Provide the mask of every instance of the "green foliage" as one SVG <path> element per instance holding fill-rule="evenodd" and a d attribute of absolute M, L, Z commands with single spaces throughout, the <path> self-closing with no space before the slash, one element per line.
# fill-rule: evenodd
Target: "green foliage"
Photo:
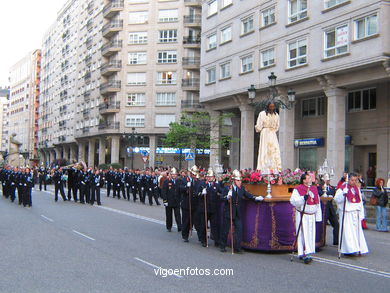
<path fill-rule="evenodd" d="M 112 169 L 119 169 L 123 168 L 122 164 L 118 163 L 111 163 L 110 166 L 114 168 Z"/>
<path fill-rule="evenodd" d="M 105 170 L 109 169 L 109 164 L 101 164 L 97 167 L 100 169 Z"/>

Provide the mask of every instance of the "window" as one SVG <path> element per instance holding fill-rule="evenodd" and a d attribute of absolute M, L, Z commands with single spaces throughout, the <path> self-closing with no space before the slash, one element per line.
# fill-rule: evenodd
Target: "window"
<path fill-rule="evenodd" d="M 232 4 L 233 0 L 222 0 L 222 8 L 226 7 Z"/>
<path fill-rule="evenodd" d="M 307 17 L 307 0 L 289 0 L 289 9 L 288 13 L 289 17 L 289 23 L 292 23 L 299 20 L 304 18 Z"/>
<path fill-rule="evenodd" d="M 136 11 L 134 12 L 129 12 L 129 24 L 140 24 L 147 23 L 148 19 L 148 11 Z"/>
<path fill-rule="evenodd" d="M 249 16 L 241 21 L 241 34 L 245 34 L 253 31 L 254 30 L 253 25 L 253 16 Z"/>
<path fill-rule="evenodd" d="M 241 59 L 241 73 L 245 73 L 248 72 L 253 71 L 253 56 L 251 55 L 247 56 L 246 56 L 242 58 Z"/>
<path fill-rule="evenodd" d="M 349 34 L 349 30 L 347 25 L 343 25 L 338 27 L 337 27 L 325 32 L 324 36 L 325 40 L 324 39 L 325 46 L 324 57 L 327 58 L 343 54 L 347 52 L 348 50 Z"/>
<path fill-rule="evenodd" d="M 145 104 L 145 93 L 129 93 L 128 96 L 127 102 L 127 106 L 144 106 Z"/>
<path fill-rule="evenodd" d="M 155 127 L 169 127 L 170 123 L 175 122 L 176 118 L 175 114 L 159 114 L 155 115 Z"/>
<path fill-rule="evenodd" d="M 161 30 L 163 31 L 159 31 L 159 42 L 163 43 L 176 42 L 177 42 L 177 30 Z"/>
<path fill-rule="evenodd" d="M 231 76 L 230 67 L 230 62 L 226 62 L 228 63 L 221 64 L 220 67 L 220 78 L 222 79 L 229 78 Z"/>
<path fill-rule="evenodd" d="M 229 25 L 229 27 L 227 27 L 221 30 L 221 42 L 219 43 L 223 44 L 224 43 L 232 40 L 232 29 Z"/>
<path fill-rule="evenodd" d="M 145 115 L 140 114 L 136 115 L 132 114 L 134 115 L 126 115 L 125 126 L 128 127 L 144 127 L 145 125 Z"/>
<path fill-rule="evenodd" d="M 174 92 L 166 92 L 162 93 L 157 93 L 156 105 L 161 106 L 175 106 L 176 104 L 176 93 Z"/>
<path fill-rule="evenodd" d="M 369 88 L 371 89 L 366 89 L 350 92 L 348 94 L 348 112 L 355 112 L 367 110 L 372 110 L 376 109 L 376 88 Z"/>
<path fill-rule="evenodd" d="M 137 3 L 146 3 L 150 0 L 128 0 L 130 4 Z"/>
<path fill-rule="evenodd" d="M 127 79 L 128 85 L 145 85 L 146 83 L 146 73 L 144 72 L 134 72 L 132 73 L 128 73 L 127 75 Z"/>
<path fill-rule="evenodd" d="M 217 36 L 218 35 L 214 34 L 207 37 L 207 50 L 210 50 L 217 47 Z"/>
<path fill-rule="evenodd" d="M 217 0 L 213 0 L 208 3 L 208 16 L 210 16 L 216 14 L 218 10 L 218 2 Z"/>
<path fill-rule="evenodd" d="M 274 7 L 267 9 L 261 12 L 261 26 L 264 27 L 272 24 L 275 23 L 275 7 Z"/>
<path fill-rule="evenodd" d="M 216 68 L 214 67 L 212 68 L 211 68 L 206 71 L 207 73 L 207 83 L 214 83 L 216 80 Z"/>
<path fill-rule="evenodd" d="M 292 42 L 291 41 L 288 45 L 288 67 L 290 68 L 295 67 L 301 65 L 307 64 L 307 41 L 306 39 L 303 39 Z"/>
<path fill-rule="evenodd" d="M 357 40 L 365 38 L 378 33 L 378 21 L 376 13 L 375 15 L 368 16 L 361 19 L 356 20 L 355 23 L 355 39 Z"/>
<path fill-rule="evenodd" d="M 146 52 L 129 52 L 128 57 L 128 63 L 131 64 L 146 64 Z"/>
<path fill-rule="evenodd" d="M 318 97 L 307 99 L 302 100 L 302 118 L 306 117 L 310 117 L 321 116 L 325 114 L 325 99 L 322 95 L 322 97 Z"/>
<path fill-rule="evenodd" d="M 147 33 L 148 32 L 130 32 L 129 35 L 129 44 L 146 44 L 148 40 Z"/>
<path fill-rule="evenodd" d="M 177 61 L 177 51 L 160 51 L 162 52 L 158 52 L 158 63 L 176 63 Z"/>
<path fill-rule="evenodd" d="M 172 72 L 168 71 L 170 72 L 158 72 L 157 75 L 157 84 L 176 84 L 176 72 Z"/>
<path fill-rule="evenodd" d="M 260 67 L 267 67 L 275 64 L 275 52 L 274 48 L 269 49 L 265 50 L 260 53 L 260 58 L 261 60 Z"/>
<path fill-rule="evenodd" d="M 164 10 L 159 10 L 159 19 L 158 17 L 159 22 L 174 22 L 178 21 L 178 9 L 168 9 Z"/>
<path fill-rule="evenodd" d="M 348 1 L 350 0 L 325 0 L 324 6 L 325 4 L 325 9 L 327 9 L 343 3 Z"/>

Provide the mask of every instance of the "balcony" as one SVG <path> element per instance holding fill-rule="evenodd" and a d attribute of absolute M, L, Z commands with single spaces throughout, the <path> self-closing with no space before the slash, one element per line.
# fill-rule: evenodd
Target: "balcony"
<path fill-rule="evenodd" d="M 194 91 L 198 91 L 199 89 L 200 83 L 200 79 L 198 78 L 185 78 L 187 79 L 182 79 L 182 86 L 183 90 Z"/>
<path fill-rule="evenodd" d="M 111 18 L 118 14 L 118 13 L 124 9 L 124 0 L 111 0 L 109 4 L 105 5 L 103 9 L 103 17 L 107 18 Z"/>
<path fill-rule="evenodd" d="M 83 94 L 84 98 L 90 97 L 91 93 L 91 90 L 86 90 Z"/>
<path fill-rule="evenodd" d="M 88 49 L 92 46 L 93 42 L 93 38 L 92 37 L 88 37 L 85 42 L 85 44 Z"/>
<path fill-rule="evenodd" d="M 101 84 L 100 88 L 100 92 L 102 95 L 111 93 L 118 92 L 121 90 L 121 81 L 114 80 L 112 81 L 106 82 Z"/>
<path fill-rule="evenodd" d="M 200 0 L 184 0 L 184 4 L 187 6 L 197 6 L 201 7 L 202 5 L 202 1 Z"/>
<path fill-rule="evenodd" d="M 120 110 L 120 103 L 118 100 L 117 102 L 101 103 L 99 106 L 99 113 L 102 115 L 107 115 L 115 113 L 118 113 Z"/>
<path fill-rule="evenodd" d="M 91 78 L 91 72 L 86 72 L 84 76 L 83 75 L 84 81 L 89 81 Z"/>
<path fill-rule="evenodd" d="M 196 111 L 200 109 L 204 109 L 204 106 L 200 104 L 199 100 L 198 99 L 196 100 L 182 100 L 181 103 L 181 107 L 183 110 L 190 111 Z"/>
<path fill-rule="evenodd" d="M 201 22 L 202 18 L 200 14 L 195 14 L 197 15 L 192 15 L 184 16 L 184 25 L 188 27 L 201 27 Z"/>
<path fill-rule="evenodd" d="M 183 44 L 185 48 L 200 48 L 201 39 L 200 36 L 186 36 L 184 37 L 183 38 Z"/>
<path fill-rule="evenodd" d="M 99 130 L 109 130 L 107 131 L 119 130 L 120 128 L 120 123 L 118 122 L 103 122 L 105 123 L 100 123 L 98 127 Z"/>
<path fill-rule="evenodd" d="M 89 133 L 89 127 L 84 127 L 81 129 L 83 134 Z"/>
<path fill-rule="evenodd" d="M 102 31 L 102 36 L 108 38 L 112 36 L 123 29 L 123 20 L 113 20 L 115 21 L 111 21 L 103 26 Z"/>
<path fill-rule="evenodd" d="M 120 60 L 114 60 L 103 64 L 100 69 L 101 75 L 106 76 L 113 74 L 116 72 L 120 71 L 122 67 L 122 64 Z"/>
<path fill-rule="evenodd" d="M 83 112 L 82 112 L 84 116 L 85 116 L 89 115 L 90 111 L 90 109 L 84 109 Z"/>
<path fill-rule="evenodd" d="M 183 68 L 188 69 L 199 69 L 200 67 L 200 57 L 184 57 L 183 56 L 182 61 Z"/>
<path fill-rule="evenodd" d="M 122 49 L 123 44 L 122 40 L 118 41 L 112 41 L 102 46 L 101 51 L 102 56 L 108 57 L 118 52 Z"/>
<path fill-rule="evenodd" d="M 84 59 L 84 61 L 87 65 L 91 63 L 92 59 L 92 54 L 88 54 Z"/>

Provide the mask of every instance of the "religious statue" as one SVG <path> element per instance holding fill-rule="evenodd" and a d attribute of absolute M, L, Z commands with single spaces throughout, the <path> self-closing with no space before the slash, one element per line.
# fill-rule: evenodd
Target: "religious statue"
<path fill-rule="evenodd" d="M 279 145 L 278 140 L 276 133 L 279 129 L 279 116 L 276 110 L 275 104 L 273 102 L 269 102 L 267 105 L 265 110 L 260 112 L 255 126 L 256 132 L 260 132 L 259 154 L 258 155 L 257 167 L 256 169 L 260 171 L 264 174 L 268 174 L 272 171 L 277 172 L 281 171 L 281 158 Z"/>
<path fill-rule="evenodd" d="M 15 139 L 16 134 L 14 133 L 10 136 L 9 143 L 9 147 L 8 164 L 10 164 L 12 166 L 19 166 L 20 164 L 20 148 L 22 144 L 23 143 L 21 143 Z"/>

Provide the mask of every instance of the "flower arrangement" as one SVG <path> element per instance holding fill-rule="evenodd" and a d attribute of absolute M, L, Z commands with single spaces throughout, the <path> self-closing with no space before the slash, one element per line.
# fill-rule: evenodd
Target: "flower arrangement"
<path fill-rule="evenodd" d="M 242 171 L 242 182 L 249 184 L 266 184 L 270 183 L 272 185 L 280 185 L 284 184 L 293 185 L 299 184 L 301 175 L 305 172 L 303 170 L 297 169 L 293 171 L 289 169 L 287 169 L 280 172 L 273 172 L 273 170 L 270 170 L 269 174 L 263 174 L 259 171 L 254 171 L 250 172 L 246 170 Z M 231 178 L 231 174 L 224 174 L 221 179 L 223 183 L 227 183 L 232 181 Z"/>

